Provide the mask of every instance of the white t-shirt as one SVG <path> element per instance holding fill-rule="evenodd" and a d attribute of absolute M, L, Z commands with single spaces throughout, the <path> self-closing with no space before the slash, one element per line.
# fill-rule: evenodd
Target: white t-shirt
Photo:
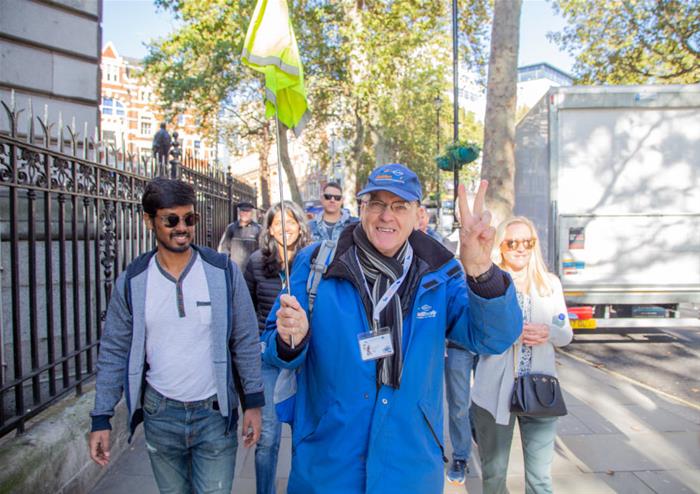
<path fill-rule="evenodd" d="M 149 365 L 145 380 L 157 391 L 168 398 L 180 401 L 196 401 L 205 399 L 217 393 L 213 366 L 211 320 L 211 301 L 204 269 L 197 252 L 193 250 L 191 260 L 177 281 L 158 264 L 156 254 L 152 257 L 148 269 L 145 318 L 146 326 L 146 358 Z"/>

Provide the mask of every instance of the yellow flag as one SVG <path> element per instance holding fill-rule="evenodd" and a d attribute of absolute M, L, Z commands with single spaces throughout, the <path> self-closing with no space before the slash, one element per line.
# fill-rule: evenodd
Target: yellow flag
<path fill-rule="evenodd" d="M 278 119 L 299 136 L 310 115 L 307 104 L 303 78 L 303 70 L 293 29 L 291 24 L 286 0 L 258 0 L 247 33 L 242 55 L 242 63 L 265 74 L 265 92 L 266 114 L 268 118 L 277 113 Z"/>

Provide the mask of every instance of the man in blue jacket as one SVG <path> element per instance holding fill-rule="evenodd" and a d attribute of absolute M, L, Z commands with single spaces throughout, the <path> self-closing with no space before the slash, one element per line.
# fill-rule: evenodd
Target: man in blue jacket
<path fill-rule="evenodd" d="M 460 186 L 460 205 L 462 221 L 460 263 L 437 241 L 415 231 L 422 190 L 416 174 L 401 164 L 376 167 L 359 196 L 361 203 L 360 224 L 346 227 L 339 239 L 334 257 L 318 287 L 310 322 L 306 284 L 315 248 L 311 246 L 297 254 L 291 280 L 291 295 L 281 295 L 271 312 L 265 360 L 281 367 L 298 369 L 292 445 L 293 456 L 288 488 L 289 494 L 330 493 L 442 493 L 444 475 L 443 420 L 443 386 L 445 338 L 456 341 L 474 353 L 503 353 L 520 335 L 522 320 L 511 279 L 489 260 L 495 232 L 490 225 L 490 214 L 483 209 L 486 181 L 479 188 L 472 213 L 467 206 L 465 189 Z"/>
<path fill-rule="evenodd" d="M 243 426 L 246 447 L 254 444 L 260 435 L 261 411 L 264 402 L 257 321 L 247 286 L 238 268 L 223 254 L 192 244 L 198 216 L 194 209 L 196 197 L 191 186 L 181 181 L 156 178 L 146 186 L 142 199 L 145 223 L 155 236 L 158 248 L 135 259 L 118 278 L 110 300 L 98 357 L 95 399 L 89 445 L 92 459 L 103 467 L 109 462 L 111 418 L 121 395 L 125 394 L 131 434 L 143 419 L 146 443 L 155 479 L 161 492 L 176 493 L 200 492 L 230 494 L 234 472 L 237 446 L 236 427 L 239 398 L 244 411 Z"/>

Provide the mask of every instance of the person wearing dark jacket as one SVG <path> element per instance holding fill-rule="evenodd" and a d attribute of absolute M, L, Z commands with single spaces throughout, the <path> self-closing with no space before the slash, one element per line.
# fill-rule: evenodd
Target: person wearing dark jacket
<path fill-rule="evenodd" d="M 228 225 L 220 241 L 218 248 L 218 252 L 227 254 L 234 263 L 244 272 L 245 266 L 252 252 L 258 249 L 258 241 L 262 228 L 254 219 L 254 207 L 252 203 L 244 201 L 238 203 L 236 207 L 238 219 L 232 223 Z"/>
<path fill-rule="evenodd" d="M 246 265 L 244 275 L 255 309 L 262 341 L 268 315 L 279 293 L 286 286 L 285 277 L 281 215 L 281 208 L 279 202 L 267 211 L 259 241 L 261 248 L 252 253 Z M 267 406 L 263 407 L 261 436 L 256 448 L 255 461 L 257 494 L 275 494 L 275 478 L 281 430 L 281 424 L 277 418 L 273 401 L 273 392 L 280 369 L 262 362 L 262 372 Z M 304 212 L 294 203 L 285 200 L 285 222 L 290 268 L 296 252 L 306 246 L 310 241 L 311 236 L 304 218 Z"/>
<path fill-rule="evenodd" d="M 154 136 L 152 146 L 153 154 L 156 158 L 159 166 L 163 166 L 167 165 L 168 157 L 172 143 L 171 137 L 166 128 L 166 122 L 161 123 L 158 131 Z"/>

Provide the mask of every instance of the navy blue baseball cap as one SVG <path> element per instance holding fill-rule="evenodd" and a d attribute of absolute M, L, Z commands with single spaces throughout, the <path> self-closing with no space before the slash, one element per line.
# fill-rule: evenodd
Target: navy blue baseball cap
<path fill-rule="evenodd" d="M 408 201 L 420 201 L 422 196 L 422 190 L 420 182 L 417 176 L 412 170 L 401 164 L 388 164 L 376 168 L 371 172 L 366 185 L 357 195 L 358 197 L 375 191 L 388 191 Z"/>

